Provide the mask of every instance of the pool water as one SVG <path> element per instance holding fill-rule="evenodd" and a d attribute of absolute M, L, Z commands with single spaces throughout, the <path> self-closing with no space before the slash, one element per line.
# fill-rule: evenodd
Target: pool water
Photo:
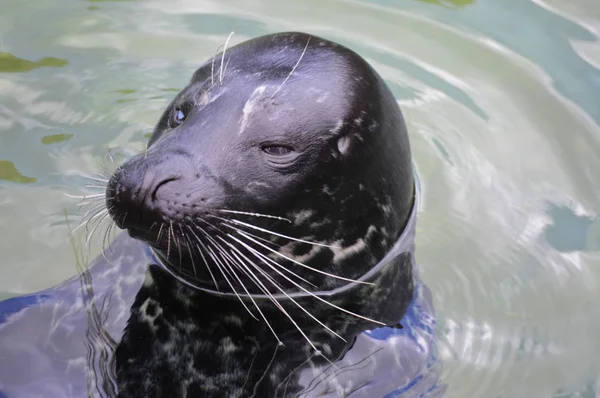
<path fill-rule="evenodd" d="M 394 0 L 362 1 L 340 0 L 253 1 L 181 0 L 108 1 L 59 0 L 33 1 L 3 0 L 0 10 L 0 299 L 46 288 L 77 274 L 75 256 L 67 234 L 70 223 L 76 223 L 75 201 L 64 194 L 81 192 L 83 181 L 77 174 L 94 172 L 109 150 L 126 155 L 140 151 L 164 107 L 187 82 L 196 68 L 213 54 L 233 30 L 232 44 L 272 32 L 294 30 L 306 31 L 345 44 L 366 58 L 388 82 L 406 116 L 422 194 L 417 225 L 417 257 L 423 282 L 432 290 L 436 313 L 439 356 L 447 397 L 600 397 L 600 165 L 600 8 L 595 0 Z M 91 259 L 100 252 L 99 243 L 90 252 Z"/>

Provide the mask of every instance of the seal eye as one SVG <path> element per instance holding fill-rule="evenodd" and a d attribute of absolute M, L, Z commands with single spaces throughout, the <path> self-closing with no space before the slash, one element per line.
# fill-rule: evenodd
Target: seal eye
<path fill-rule="evenodd" d="M 262 147 L 262 150 L 266 153 L 273 156 L 284 156 L 289 154 L 294 151 L 291 147 L 275 145 L 270 145 Z"/>
<path fill-rule="evenodd" d="M 185 120 L 186 116 L 185 112 L 180 108 L 174 108 L 171 115 L 171 126 L 177 126 L 181 124 Z"/>

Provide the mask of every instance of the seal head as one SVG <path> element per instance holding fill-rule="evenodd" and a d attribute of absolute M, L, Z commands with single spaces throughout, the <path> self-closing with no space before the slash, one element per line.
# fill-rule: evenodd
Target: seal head
<path fill-rule="evenodd" d="M 114 221 L 136 238 L 146 241 L 156 249 L 172 271 L 196 285 L 231 291 L 241 284 L 250 292 L 261 292 L 253 278 L 240 271 L 234 277 L 228 270 L 222 249 L 231 253 L 233 245 L 246 256 L 264 263 L 266 256 L 303 278 L 305 283 L 321 289 L 335 287 L 347 282 L 327 275 L 351 279 L 360 277 L 382 258 L 400 234 L 409 215 L 414 196 L 410 149 L 404 121 L 396 101 L 379 75 L 359 56 L 347 48 L 320 38 L 300 33 L 283 33 L 261 37 L 235 46 L 206 63 L 195 72 L 191 81 L 168 106 L 150 138 L 147 151 L 132 158 L 118 169 L 111 179 L 107 191 L 107 206 Z M 287 289 L 298 289 L 266 265 L 263 272 Z"/>

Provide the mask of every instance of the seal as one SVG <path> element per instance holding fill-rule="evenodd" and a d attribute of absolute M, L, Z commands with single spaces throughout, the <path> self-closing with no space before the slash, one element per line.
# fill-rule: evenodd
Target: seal
<path fill-rule="evenodd" d="M 346 47 L 312 35 L 292 32 L 260 37 L 227 49 L 202 65 L 163 113 L 149 141 L 147 150 L 119 166 L 108 182 L 105 196 L 106 210 L 118 227 L 128 232 L 111 245 L 117 254 L 82 274 L 82 301 L 67 308 L 54 306 L 54 334 L 73 335 L 68 319 L 85 316 L 87 320 L 85 356 L 88 389 L 122 397 L 193 397 L 383 396 L 417 384 L 410 380 L 439 374 L 430 347 L 433 331 L 429 291 L 416 280 L 414 258 L 415 189 L 409 140 L 401 111 L 385 82 L 363 58 Z M 34 296 L 33 302 L 4 303 L 5 324 L 0 326 L 0 334 L 18 342 L 17 330 L 36 317 L 28 307 L 51 308 L 60 291 L 73 291 L 75 283 L 71 281 L 49 293 Z M 401 368 L 383 383 L 361 375 L 368 364 L 396 369 Z M 386 337 L 394 336 L 396 349 L 385 350 L 365 341 L 376 341 L 383 330 Z M 0 376 L 0 391 L 17 391 L 25 382 L 15 384 Z M 398 359 L 398 347 L 414 353 L 412 365 Z M 62 355 L 74 367 L 74 357 L 55 350 L 45 355 Z"/>
<path fill-rule="evenodd" d="M 404 120 L 393 96 L 380 76 L 355 52 L 327 40 L 294 32 L 262 37 L 223 51 L 218 60 L 219 74 L 211 61 L 202 66 L 167 108 L 150 138 L 148 149 L 119 167 L 108 183 L 106 201 L 112 219 L 132 236 L 151 245 L 165 266 L 151 268 L 133 306 L 132 315 L 116 353 L 119 392 L 125 396 L 207 396 L 214 394 L 249 396 L 255 388 L 258 396 L 272 396 L 285 376 L 315 353 L 338 358 L 360 332 L 381 325 L 395 324 L 400 320 L 413 296 L 410 256 L 400 260 L 394 278 L 395 293 L 359 279 L 385 257 L 404 229 L 414 203 L 414 186 L 410 147 Z M 331 302 L 315 292 L 330 291 L 352 282 L 368 284 Z M 289 382 L 287 394 L 299 393 Z M 282 347 L 280 356 L 272 354 Z M 296 299 L 291 293 L 303 293 Z"/>

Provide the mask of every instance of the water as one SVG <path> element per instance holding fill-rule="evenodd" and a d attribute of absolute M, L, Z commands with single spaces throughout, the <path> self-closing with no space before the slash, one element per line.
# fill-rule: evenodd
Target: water
<path fill-rule="evenodd" d="M 443 377 L 451 397 L 597 397 L 600 392 L 600 290 L 600 185 L 596 178 L 600 165 L 600 9 L 594 0 L 559 0 L 515 1 L 475 0 L 285 1 L 101 1 L 49 0 L 42 2 L 2 0 L 0 18 L 0 268 L 0 298 L 46 288 L 76 274 L 74 254 L 68 240 L 65 213 L 73 211 L 73 202 L 63 192 L 79 193 L 82 182 L 74 174 L 94 171 L 94 161 L 102 158 L 110 146 L 128 154 L 143 149 L 147 136 L 168 101 L 183 87 L 197 66 L 212 55 L 234 29 L 233 43 L 267 33 L 286 30 L 308 31 L 348 45 L 368 59 L 390 84 L 405 113 L 423 193 L 417 232 L 417 254 L 423 279 L 434 294 Z"/>

